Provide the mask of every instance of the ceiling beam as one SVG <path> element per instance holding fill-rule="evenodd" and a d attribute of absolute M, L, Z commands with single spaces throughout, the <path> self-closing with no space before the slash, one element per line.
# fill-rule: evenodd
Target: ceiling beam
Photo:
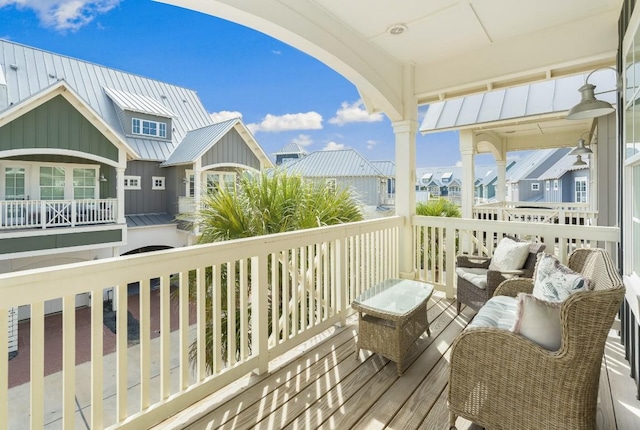
<path fill-rule="evenodd" d="M 208 1 L 188 0 L 157 0 L 162 2 L 198 11 L 246 26 L 271 36 L 300 50 L 319 60 L 352 82 L 367 101 L 368 110 L 382 111 L 393 121 L 403 119 L 403 100 L 402 96 L 403 66 L 395 59 L 387 55 L 314 2 L 309 0 L 212 0 Z"/>

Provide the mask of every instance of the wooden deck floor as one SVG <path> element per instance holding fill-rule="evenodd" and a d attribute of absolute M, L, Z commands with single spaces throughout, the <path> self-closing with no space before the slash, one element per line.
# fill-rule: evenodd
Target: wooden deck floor
<path fill-rule="evenodd" d="M 428 313 L 432 332 L 431 338 L 423 335 L 409 352 L 406 370 L 402 377 L 397 377 L 395 364 L 377 355 L 362 350 L 356 360 L 354 345 L 358 321 L 352 317 L 346 326 L 332 334 L 316 340 L 314 345 L 302 347 L 280 363 L 274 363 L 272 371 L 268 375 L 250 377 L 214 395 L 158 427 L 201 429 L 278 429 L 282 428 L 367 429 L 397 428 L 410 429 L 448 429 L 447 395 L 448 361 L 451 343 L 474 315 L 468 308 L 456 317 L 455 302 L 436 295 L 430 300 Z M 624 350 L 613 334 L 607 345 L 600 386 L 600 404 L 598 416 L 598 428 L 602 430 L 623 430 L 640 428 L 640 402 L 635 399 L 635 387 L 628 375 L 629 369 L 624 357 Z M 458 430 L 479 429 L 479 427 L 458 418 Z"/>

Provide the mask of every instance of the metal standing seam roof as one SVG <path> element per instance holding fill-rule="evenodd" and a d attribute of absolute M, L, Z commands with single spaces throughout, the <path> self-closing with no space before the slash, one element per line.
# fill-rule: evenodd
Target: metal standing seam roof
<path fill-rule="evenodd" d="M 0 64 L 3 68 L 6 81 L 8 102 L 15 104 L 48 87 L 62 79 L 108 124 L 138 153 L 143 160 L 164 161 L 189 131 L 209 125 L 213 122 L 195 91 L 185 88 L 99 65 L 30 47 L 0 39 Z M 140 95 L 154 100 L 176 116 L 172 119 L 172 141 L 125 136 L 113 102 L 103 91 L 103 87 L 118 91 Z"/>
<path fill-rule="evenodd" d="M 379 170 L 386 176 L 389 177 L 395 177 L 396 171 L 395 167 L 395 163 L 392 161 L 385 160 L 383 161 L 371 161 L 370 163 Z"/>
<path fill-rule="evenodd" d="M 125 216 L 128 229 L 129 228 L 155 226 L 173 224 L 177 224 L 177 221 L 167 213 L 159 213 L 157 214 L 143 214 L 127 215 Z"/>
<path fill-rule="evenodd" d="M 305 150 L 298 144 L 294 142 L 291 142 L 283 147 L 277 152 L 272 155 L 274 155 L 300 154 L 307 154 L 309 153 Z"/>
<path fill-rule="evenodd" d="M 124 110 L 135 112 L 172 118 L 176 116 L 173 112 L 168 109 L 153 98 L 138 94 L 102 87 L 105 92 L 117 106 Z"/>
<path fill-rule="evenodd" d="M 430 180 L 435 179 L 440 183 L 442 177 L 451 172 L 451 181 L 458 179 L 461 183 L 462 177 L 462 172 L 463 168 L 460 166 L 445 166 L 443 167 L 428 167 L 416 169 L 416 184 L 425 186 L 422 180 L 425 176 L 431 175 L 428 179 Z M 475 165 L 474 170 L 475 180 L 482 179 L 492 170 L 495 170 L 495 166 L 485 165 Z"/>
<path fill-rule="evenodd" d="M 298 174 L 304 177 L 381 177 L 385 176 L 382 172 L 375 167 L 364 157 L 356 151 L 352 149 L 345 150 L 323 151 L 315 151 L 304 157 L 282 166 L 289 174 Z"/>
<path fill-rule="evenodd" d="M 571 171 L 586 169 L 588 169 L 590 165 L 590 157 L 583 157 L 583 159 L 587 164 L 583 166 L 573 166 L 573 164 L 576 160 L 576 155 L 567 154 L 559 160 L 549 169 L 539 176 L 538 180 L 545 180 L 558 179 L 562 177 L 566 172 Z"/>
<path fill-rule="evenodd" d="M 517 182 L 525 178 L 534 170 L 546 159 L 556 151 L 556 149 L 544 149 L 533 151 L 525 158 L 518 161 L 512 168 L 507 171 L 507 180 L 511 182 Z"/>
<path fill-rule="evenodd" d="M 239 119 L 235 118 L 207 126 L 194 130 L 188 132 L 185 137 L 169 157 L 162 165 L 164 167 L 173 165 L 184 164 L 188 164 L 192 163 L 218 141 L 238 123 Z"/>
<path fill-rule="evenodd" d="M 568 110 L 580 101 L 580 95 L 578 89 L 584 84 L 588 74 L 572 76 L 478 94 L 431 104 L 428 108 L 425 116 L 419 128 L 422 133 L 426 133 L 460 128 L 477 124 L 525 117 L 529 116 L 563 112 Z M 604 69 L 595 72 L 589 79 L 589 83 L 596 85 L 598 92 L 615 89 L 616 76 L 614 70 Z M 598 99 L 604 100 L 613 104 L 617 102 L 614 91 L 598 95 Z"/>

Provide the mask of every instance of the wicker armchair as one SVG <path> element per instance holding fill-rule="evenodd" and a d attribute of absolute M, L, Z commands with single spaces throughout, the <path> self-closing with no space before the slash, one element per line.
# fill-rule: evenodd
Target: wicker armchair
<path fill-rule="evenodd" d="M 458 274 L 457 279 L 457 312 L 460 313 L 461 305 L 464 304 L 477 311 L 493 296 L 497 287 L 510 276 L 513 277 L 532 278 L 536 262 L 537 254 L 545 249 L 545 243 L 532 242 L 530 246 L 529 253 L 524 265 L 520 270 L 510 271 L 506 272 L 502 271 L 489 270 L 489 266 L 491 262 L 491 258 L 471 255 L 461 255 L 457 257 L 457 268 L 476 269 L 480 269 L 479 272 L 486 271 L 486 288 L 481 288 L 469 281 L 464 279 Z"/>
<path fill-rule="evenodd" d="M 516 333 L 496 328 L 474 328 L 463 331 L 453 344 L 450 365 L 449 394 L 450 426 L 455 429 L 455 419 L 460 416 L 488 429 L 517 429 L 521 430 L 560 429 L 595 429 L 599 377 L 606 338 L 624 296 L 624 289 L 621 278 L 607 253 L 600 249 L 579 249 L 570 255 L 568 267 L 595 281 L 595 291 L 576 292 L 563 302 L 560 314 L 562 329 L 562 345 L 558 351 L 550 352 Z M 506 280 L 496 291 L 496 295 L 515 295 L 519 292 L 531 292 L 534 286 L 531 279 Z"/>

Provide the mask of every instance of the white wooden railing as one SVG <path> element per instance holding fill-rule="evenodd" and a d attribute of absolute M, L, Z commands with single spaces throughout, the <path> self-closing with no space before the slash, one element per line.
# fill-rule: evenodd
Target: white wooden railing
<path fill-rule="evenodd" d="M 488 204 L 476 205 L 473 208 L 473 218 L 485 220 L 512 221 L 533 222 L 537 223 L 558 224 L 595 225 L 596 223 L 598 212 L 589 209 L 588 203 L 571 203 L 535 202 L 497 202 Z"/>
<path fill-rule="evenodd" d="M 117 217 L 117 199 L 84 199 L 80 200 L 28 200 L 0 201 L 0 229 L 35 228 L 42 228 L 96 224 L 116 223 Z"/>
<path fill-rule="evenodd" d="M 8 361 L 0 359 L 0 428 L 42 428 L 49 416 L 61 417 L 56 427 L 74 428 L 76 397 L 90 392 L 90 408 L 83 406 L 90 428 L 148 428 L 252 371 L 265 372 L 270 360 L 335 324 L 342 323 L 352 311 L 349 305 L 357 295 L 384 279 L 398 276 L 399 230 L 405 222 L 401 216 L 282 234 L 252 238 L 0 275 L 0 357 L 7 357 L 7 328 L 8 310 L 21 306 L 30 306 L 30 391 L 26 397 L 14 396 L 8 388 Z M 62 299 L 62 374 L 55 387 L 45 381 L 45 301 Z M 76 319 L 75 296 L 84 293 L 91 293 L 90 340 L 80 336 L 79 342 L 89 342 L 92 360 L 76 370 Z M 116 352 L 103 357 L 103 299 L 113 297 L 116 314 Z M 139 323 L 139 344 L 128 346 L 128 311 L 137 316 Z M 139 307 L 130 307 L 127 284 L 140 282 Z M 150 279 L 160 278 L 159 290 L 152 292 Z"/>
<path fill-rule="evenodd" d="M 446 292 L 448 296 L 453 296 L 455 285 L 455 259 L 458 254 L 467 253 L 491 256 L 496 245 L 505 234 L 533 241 L 540 241 L 547 245 L 545 251 L 556 255 L 562 262 L 566 262 L 566 258 L 575 248 L 588 247 L 600 247 L 606 249 L 615 259 L 620 233 L 618 227 L 605 227 L 547 224 L 535 224 L 522 222 L 492 221 L 454 218 L 413 216 L 414 232 L 414 257 L 419 279 L 432 283 L 439 289 Z"/>
<path fill-rule="evenodd" d="M 8 344 L 7 323 L 10 310 L 27 305 L 30 313 L 29 358 L 31 369 L 30 384 L 8 389 L 8 362 L 0 359 L 0 428 L 42 428 L 51 417 L 59 417 L 56 427 L 73 428 L 78 398 L 91 428 L 148 428 L 253 371 L 259 373 L 266 372 L 269 361 L 336 324 L 340 324 L 353 312 L 349 305 L 356 296 L 382 280 L 399 276 L 399 233 L 405 222 L 400 216 L 362 222 L 88 262 L 0 275 L 0 356 L 7 356 Z M 460 252 L 477 252 L 490 256 L 500 236 L 508 234 L 545 242 L 548 250 L 564 260 L 575 247 L 602 246 L 614 255 L 619 232 L 615 227 L 564 226 L 413 216 L 417 276 L 453 296 L 455 255 Z M 62 299 L 62 372 L 54 379 L 45 378 L 45 301 Z M 76 331 L 76 294 L 91 294 L 89 339 Z M 116 335 L 104 331 L 103 297 L 114 300 Z M 128 311 L 139 321 L 139 341 L 134 345 L 128 343 Z M 76 367 L 76 350 L 89 347 L 92 360 Z M 115 336 L 115 353 L 104 356 L 103 335 Z M 128 284 L 139 283 L 139 296 L 128 296 Z M 14 395 L 14 390 L 28 390 L 26 396 Z"/>

